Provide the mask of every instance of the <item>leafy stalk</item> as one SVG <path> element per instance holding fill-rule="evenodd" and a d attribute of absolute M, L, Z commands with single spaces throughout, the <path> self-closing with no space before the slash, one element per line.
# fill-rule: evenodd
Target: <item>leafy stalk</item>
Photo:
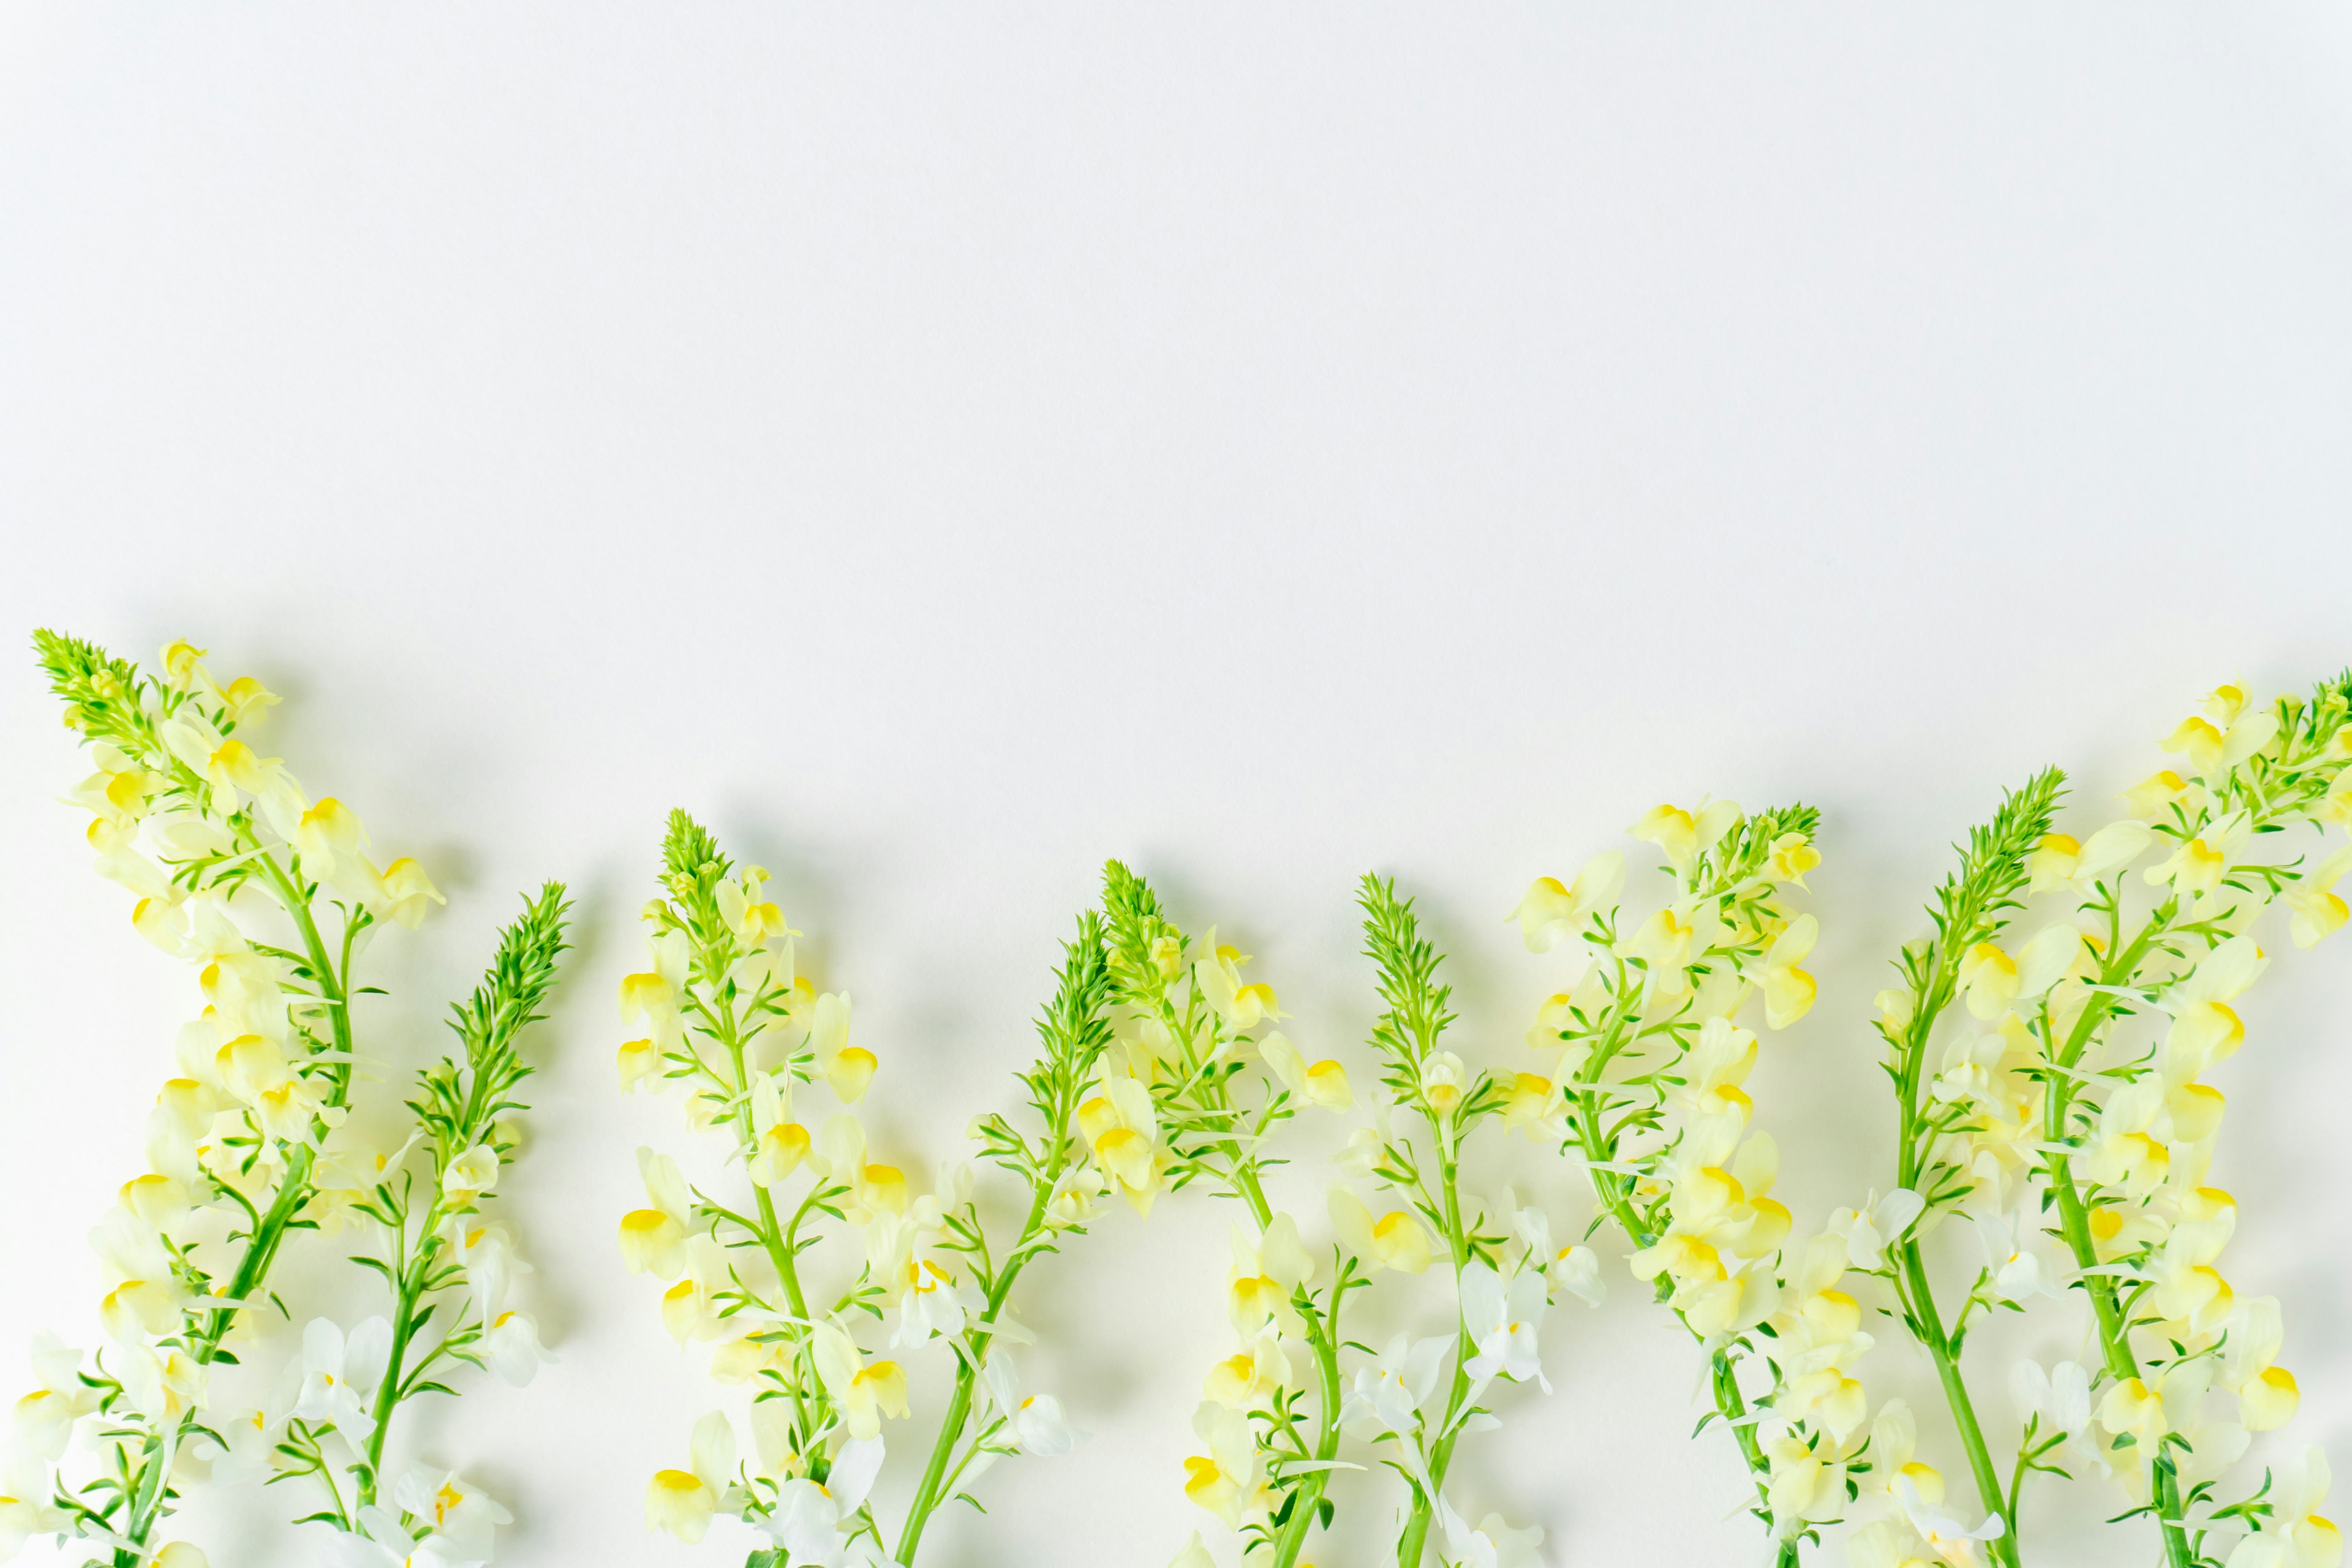
<path fill-rule="evenodd" d="M 1959 868 L 1940 885 L 1930 913 L 1936 932 L 1931 942 L 1907 948 L 1898 963 L 1913 1001 L 1908 1021 L 1881 1026 L 1893 1055 L 1886 1067 L 1896 1087 L 1899 1111 L 1897 1185 L 1921 1194 L 1929 1213 L 1956 1202 L 1968 1190 L 1965 1173 L 1934 1157 L 1937 1141 L 1948 1130 L 1950 1118 L 1922 1104 L 1928 1042 L 1936 1023 L 1955 999 L 1962 960 L 1973 946 L 1999 933 L 2026 881 L 2025 859 L 2047 833 L 2064 783 L 2062 772 L 2050 767 L 2007 795 L 1990 823 L 1972 828 Z M 2005 1568 L 2018 1568 L 2021 1558 L 2010 1501 L 1992 1461 L 1960 1364 L 1967 1310 L 1948 1327 L 1937 1302 L 1916 1226 L 1895 1247 L 1893 1279 L 1907 1329 L 1930 1354 L 1983 1508 L 2006 1526 L 1987 1548 Z"/>

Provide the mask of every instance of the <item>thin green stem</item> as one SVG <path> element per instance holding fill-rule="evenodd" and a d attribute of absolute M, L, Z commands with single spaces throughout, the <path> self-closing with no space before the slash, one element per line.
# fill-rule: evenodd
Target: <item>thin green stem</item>
<path fill-rule="evenodd" d="M 1934 1362 L 1942 1389 L 1961 1439 L 1963 1449 L 1983 1508 L 2004 1522 L 2004 1531 L 1987 1545 L 1996 1562 L 2016 1568 L 2021 1561 L 2014 1523 L 2008 1516 L 2007 1501 L 1958 1363 L 1958 1348 L 1943 1329 L 1918 1242 L 1916 1237 L 1904 1241 L 1897 1250 L 1906 1301 L 1916 1332 Z"/>
<path fill-rule="evenodd" d="M 1427 1115 L 1438 1150 L 1443 1193 L 1443 1227 L 1456 1275 L 1456 1331 L 1453 1377 L 1438 1441 L 1426 1453 L 1427 1489 L 1416 1486 L 1417 1499 L 1398 1545 L 1399 1568 L 1418 1568 L 1455 1446 L 1461 1435 L 1458 1421 L 1471 1387 L 1466 1366 L 1476 1350 L 1468 1325 L 1459 1311 L 1459 1279 L 1470 1258 L 1465 1232 L 1461 1218 L 1457 1186 L 1458 1164 L 1446 1144 L 1442 1120 L 1432 1112 Z"/>
<path fill-rule="evenodd" d="M 2138 1378 L 2141 1372 L 2129 1342 L 2128 1327 L 2112 1276 L 2092 1272 L 2101 1263 L 2086 1203 L 2067 1155 L 2053 1153 L 2048 1163 L 2048 1184 L 2058 1204 L 2062 1235 L 2081 1273 L 2079 1280 L 2090 1299 L 2105 1371 L 2119 1383 Z M 2191 1568 L 2196 1557 L 2189 1537 L 2177 1472 L 2168 1454 L 2160 1454 L 2151 1461 L 2153 1500 L 2168 1568 Z M 2152 914 L 2130 946 L 2116 953 L 2100 975 L 2103 984 L 2117 984 L 2132 976 L 2168 928 L 2175 906 L 2169 902 Z M 2116 1005 L 2110 993 L 2095 993 L 2054 1059 L 2058 1067 L 2072 1070 Z M 2053 1073 L 2046 1094 L 2043 1135 L 2054 1147 L 2061 1146 L 2074 1094 L 2074 1080 L 2063 1073 Z"/>
<path fill-rule="evenodd" d="M 343 1058 L 331 1066 L 328 1109 L 339 1109 L 348 1101 L 352 1037 L 348 1005 L 348 931 L 342 969 L 332 963 L 308 902 L 293 878 L 263 848 L 248 825 L 240 832 L 301 937 L 320 999 L 325 1005 L 335 1048 Z M 310 1141 L 291 1150 L 275 1199 L 254 1229 L 225 1294 L 231 1302 L 247 1302 L 267 1279 L 289 1226 L 310 1197 L 310 1175 L 319 1142 L 330 1129 L 323 1119 L 313 1121 Z M 139 1484 L 121 1533 L 143 1548 L 167 1510 L 168 1477 L 177 1447 L 199 1419 L 193 1409 L 167 1434 L 151 1435 L 143 1447 Z M 191 1346 L 191 1358 L 207 1366 L 216 1359 L 240 1306 L 212 1308 Z M 117 1550 L 119 1568 L 137 1568 L 137 1556 Z"/>
<path fill-rule="evenodd" d="M 1337 1457 L 1340 1435 L 1338 1415 L 1341 1402 L 1336 1331 L 1316 1309 L 1303 1284 L 1294 1293 L 1294 1303 L 1307 1327 L 1310 1350 L 1315 1359 L 1320 1404 L 1314 1458 L 1325 1465 Z M 1276 1535 L 1274 1568 L 1293 1568 L 1303 1550 L 1328 1482 L 1329 1469 L 1319 1468 L 1306 1475 L 1295 1493 L 1290 1514 Z M 1227 1145 L 1234 1184 L 1250 1208 L 1262 1236 L 1274 1217 L 1255 1162 L 1243 1154 L 1237 1142 Z M 1336 1318 L 1339 1303 L 1335 1294 L 1331 1314 Z"/>
<path fill-rule="evenodd" d="M 912 1565 L 927 1521 L 940 1503 L 950 1459 L 970 1417 L 974 1383 L 992 1336 L 985 1325 L 994 1323 L 1025 1263 L 1037 1253 L 1032 1242 L 1044 1231 L 1050 1202 L 1066 1159 L 1069 1093 L 1065 1093 L 1047 1164 L 1035 1179 L 1031 1207 L 1016 1244 L 987 1292 L 985 1315 L 968 1338 L 968 1353 L 960 1357 L 958 1373 L 949 1405 L 907 1519 L 895 1561 L 901 1565 Z"/>

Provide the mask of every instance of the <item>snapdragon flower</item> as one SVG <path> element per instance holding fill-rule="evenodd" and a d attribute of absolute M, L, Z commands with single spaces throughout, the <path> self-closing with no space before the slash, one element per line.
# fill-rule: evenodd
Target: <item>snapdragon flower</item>
<path fill-rule="evenodd" d="M 1733 1432 L 1755 1489 L 1755 1510 L 1788 1565 L 1812 1528 L 1839 1517 L 1864 1395 L 1842 1365 L 1870 1344 L 1832 1303 L 1849 1301 L 1832 1289 L 1848 1259 L 1837 1234 L 1800 1251 L 1806 1266 L 1782 1278 L 1792 1215 L 1770 1193 L 1779 1171 L 1778 1145 L 1752 1124 L 1755 1108 L 1744 1086 L 1759 1055 L 1759 1035 L 1736 1020 L 1750 995 L 1760 996 L 1766 1029 L 1790 1028 L 1812 1008 L 1819 986 L 1803 966 L 1820 940 L 1816 918 L 1789 908 L 1784 891 L 1819 866 L 1816 811 L 1798 805 L 1749 816 L 1733 801 L 1654 807 L 1629 830 L 1664 853 L 1674 897 L 1644 916 L 1623 910 L 1624 857 L 1614 849 L 1597 856 L 1568 884 L 1539 878 L 1513 913 L 1533 952 L 1580 942 L 1571 984 L 1543 1005 L 1527 1043 L 1548 1057 L 1561 1108 L 1552 1142 L 1585 1168 L 1601 1208 L 1632 1243 L 1631 1268 L 1678 1317 L 1707 1354 L 1713 1415 Z M 1576 1288 L 1598 1263 L 1589 1247 L 1561 1253 L 1550 1271 L 1556 1287 L 1596 1301 L 1600 1291 Z M 1871 1256 L 1877 1243 L 1868 1215 L 1832 1221 Z M 1749 1364 L 1766 1370 L 1771 1381 L 1751 1392 L 1739 1380 Z"/>
<path fill-rule="evenodd" d="M 1023 1333 L 1009 1313 L 1012 1289 L 1028 1264 L 1082 1230 L 1108 1184 L 1144 1210 L 1161 1182 L 1149 1098 L 1106 1079 L 1108 975 L 1099 923 L 1082 920 L 1040 1029 L 1045 1050 L 1021 1079 L 1043 1126 L 1030 1134 L 992 1112 L 971 1123 L 984 1160 L 1012 1173 L 1028 1192 L 1027 1215 L 1013 1237 L 987 1234 L 969 1165 L 946 1162 L 927 1191 L 878 1152 L 859 1114 L 880 1062 L 857 1038 L 848 994 L 819 990 L 799 970 L 794 937 L 761 868 L 736 868 L 700 825 L 677 811 L 664 840 L 663 895 L 644 907 L 649 963 L 620 984 L 621 1020 L 646 1031 L 618 1049 L 622 1090 L 683 1089 L 689 1124 L 724 1134 L 749 1196 L 728 1201 L 652 1147 L 638 1153 L 647 1204 L 622 1217 L 618 1241 L 625 1268 L 666 1281 L 662 1321 L 680 1347 L 709 1343 L 712 1378 L 750 1391 L 753 1460 L 743 1460 L 729 1412 L 715 1411 L 696 1427 L 688 1467 L 659 1468 L 647 1486 L 646 1525 L 698 1543 L 719 1516 L 740 1519 L 795 1563 L 914 1562 L 928 1520 L 1006 1455 L 1065 1453 L 1078 1436 L 1051 1394 L 1016 1394 L 999 1342 Z M 889 1549 L 872 1490 L 886 1453 L 910 1415 L 919 1353 L 935 1345 L 952 1352 L 955 1371 L 922 1476 Z M 838 1291 L 821 1289 L 815 1246 L 830 1222 L 850 1269 Z M 889 1324 L 887 1345 L 860 1340 L 876 1320 Z"/>
<path fill-rule="evenodd" d="M 224 1445 L 207 1420 L 213 1368 L 253 1307 L 270 1300 L 269 1274 L 294 1231 L 333 1227 L 363 1197 L 328 1147 L 347 1116 L 357 1067 L 354 964 L 384 924 L 414 929 L 444 899 L 415 859 L 398 856 L 382 866 L 360 816 L 334 796 L 313 799 L 280 760 L 254 750 L 254 731 L 277 699 L 250 677 L 216 680 L 199 647 L 172 643 L 151 676 L 89 644 L 43 630 L 35 650 L 97 767 L 68 797 L 91 814 L 86 833 L 100 873 L 131 893 L 131 923 L 143 941 L 190 963 L 204 1005 L 176 1041 L 176 1069 L 158 1093 L 146 1141 L 151 1170 L 129 1181 L 93 1237 L 108 1278 L 99 1314 L 110 1342 L 79 1373 L 87 1394 L 61 1402 L 54 1376 L 37 1394 L 43 1466 L 65 1453 L 74 1430 L 99 1426 L 100 1473 L 86 1482 L 47 1474 L 34 1533 L 59 1531 L 110 1543 L 115 1552 L 189 1561 L 193 1545 L 158 1542 L 183 1458 Z M 380 1431 L 384 1412 L 337 1405 L 355 1431 Z M 457 1196 L 488 1172 L 478 1152 L 459 1171 Z"/>

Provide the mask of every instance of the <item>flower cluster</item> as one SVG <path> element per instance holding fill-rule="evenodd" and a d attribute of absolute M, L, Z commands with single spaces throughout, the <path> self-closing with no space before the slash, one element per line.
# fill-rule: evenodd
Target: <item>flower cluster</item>
<path fill-rule="evenodd" d="M 2063 778 L 2052 769 L 2015 792 L 1971 841 L 1932 909 L 1934 934 L 1902 952 L 1898 984 L 1878 998 L 1899 1115 L 1895 1212 L 1874 1224 L 1897 1316 L 1933 1360 L 1986 1519 L 1971 1531 L 1943 1511 L 1940 1482 L 1893 1485 L 1869 1540 L 1894 1563 L 1906 1552 L 2016 1564 L 2021 1500 L 2029 1474 L 2071 1475 L 2067 1462 L 2116 1476 L 2157 1530 L 2171 1568 L 2210 1563 L 2215 1529 L 2250 1528 L 2228 1558 L 2234 1567 L 2324 1560 L 2336 1532 L 2313 1512 L 2325 1461 L 2305 1460 L 2290 1507 L 2273 1476 L 2232 1502 L 2219 1489 L 2253 1435 L 2284 1425 L 2298 1404 L 2274 1298 L 2241 1296 L 2218 1267 L 2235 1224 L 2235 1201 L 2209 1179 L 2225 1099 L 2205 1078 L 2244 1042 L 2237 1003 L 2268 964 L 2257 925 L 2272 904 L 2285 905 L 2290 940 L 2307 948 L 2344 924 L 2345 906 L 2332 887 L 2352 866 L 2352 851 L 2280 859 L 2276 834 L 2296 826 L 2352 823 L 2352 690 L 2339 679 L 2302 698 L 2252 705 L 2239 687 L 2221 687 L 2166 741 L 2188 771 L 2161 770 L 2125 795 L 2126 815 L 2081 837 L 2053 830 Z M 2090 1304 L 2095 1363 L 2021 1364 L 2011 1384 L 2022 1420 L 2013 1461 L 1997 1458 L 1958 1359 L 1974 1316 L 2063 1297 L 2063 1283 Z M 1920 1238 L 1954 1215 L 1974 1225 L 1985 1258 L 1957 1306 L 1939 1300 Z M 2014 936 L 2035 900 L 2061 907 L 2029 933 Z M 1890 1432 L 1874 1448 L 1907 1447 L 1908 1437 Z"/>
<path fill-rule="evenodd" d="M 1547 1139 L 1585 1167 L 1601 1213 L 1627 1237 L 1633 1275 L 1649 1282 L 1707 1353 L 1714 1413 L 1735 1435 L 1757 1490 L 1756 1514 L 1780 1540 L 1781 1561 L 1794 1562 L 1797 1538 L 1840 1515 L 1867 1411 L 1851 1364 L 1871 1347 L 1853 1300 L 1837 1289 L 1848 1261 L 1846 1238 L 1828 1232 L 1790 1249 L 1791 1215 L 1769 1195 L 1780 1164 L 1774 1140 L 1751 1127 L 1755 1109 L 1744 1085 L 1759 1056 L 1759 1036 L 1737 1019 L 1759 995 L 1766 1028 L 1785 1029 L 1811 1010 L 1817 986 L 1803 965 L 1819 938 L 1815 918 L 1789 909 L 1786 892 L 1819 864 L 1817 811 L 1795 805 L 1748 816 L 1735 802 L 1712 800 L 1693 808 L 1660 805 L 1628 831 L 1661 852 L 1675 889 L 1671 901 L 1643 915 L 1623 910 L 1624 857 L 1613 849 L 1593 858 L 1568 883 L 1538 878 L 1512 913 L 1528 950 L 1547 953 L 1571 938 L 1580 942 L 1570 987 L 1546 1002 L 1527 1040 L 1549 1058 L 1550 1076 L 1522 1075 L 1525 1094 L 1550 1107 Z M 1739 1375 L 1758 1364 L 1766 1381 L 1751 1396 Z"/>
<path fill-rule="evenodd" d="M 512 1304 L 514 1275 L 524 1270 L 508 1227 L 483 1212 L 518 1146 L 509 1118 L 526 1108 L 514 1096 L 532 1070 L 515 1051 L 516 1036 L 539 1017 L 566 944 L 564 888 L 551 882 L 503 931 L 489 971 L 450 1021 L 464 1051 L 420 1073 L 408 1145 L 390 1156 L 339 1150 L 320 1192 L 328 1226 L 363 1221 L 381 1255 L 352 1258 L 385 1280 L 392 1310 L 344 1330 L 331 1319 L 312 1319 L 303 1335 L 300 1379 L 281 1424 L 257 1410 L 231 1425 L 238 1446 L 276 1437 L 268 1458 L 275 1481 L 308 1477 L 320 1484 L 326 1506 L 307 1517 L 352 1535 L 360 1561 L 399 1568 L 454 1568 L 489 1560 L 493 1527 L 508 1521 L 502 1508 L 451 1473 L 417 1466 L 391 1487 L 392 1509 L 382 1505 L 385 1447 L 401 1405 L 425 1394 L 446 1393 L 453 1363 L 488 1368 L 509 1385 L 526 1386 L 551 1356 L 541 1343 L 535 1319 Z M 420 1154 L 425 1166 L 421 1184 L 411 1157 Z"/>
<path fill-rule="evenodd" d="M 851 998 L 817 990 L 797 969 L 792 931 L 758 867 L 738 869 L 698 823 L 673 812 L 664 845 L 664 893 L 644 910 L 652 963 L 621 984 L 622 1018 L 648 1031 L 618 1049 L 621 1086 L 682 1089 L 690 1121 L 724 1136 L 743 1168 L 748 1198 L 730 1200 L 690 1185 L 675 1159 L 648 1148 L 638 1152 L 648 1204 L 622 1218 L 619 1247 L 628 1270 L 668 1281 L 661 1318 L 679 1345 L 709 1343 L 712 1377 L 750 1390 L 748 1458 L 730 1413 L 714 1409 L 693 1431 L 686 1468 L 658 1469 L 646 1489 L 646 1524 L 694 1543 L 720 1514 L 744 1521 L 771 1542 L 760 1563 L 913 1562 L 928 1520 L 1004 1455 L 1065 1453 L 1077 1438 L 1052 1394 L 1023 1394 L 1006 1343 L 1025 1337 L 1008 1310 L 1015 1282 L 1028 1263 L 1078 1233 L 1101 1186 L 1087 1161 L 1103 1144 L 1102 1110 L 1086 1092 L 1108 1043 L 1107 965 L 1099 921 L 1082 921 L 1039 1028 L 1045 1050 L 1023 1079 L 1040 1129 L 1026 1135 L 994 1113 L 972 1124 L 984 1160 L 1013 1174 L 1028 1195 L 1019 1233 L 992 1238 L 980 1215 L 969 1164 L 944 1164 L 929 1192 L 917 1193 L 901 1168 L 878 1161 L 856 1111 L 878 1068 L 875 1055 L 850 1042 Z M 893 1548 L 871 1497 L 888 1445 L 887 1424 L 910 1419 L 908 1356 L 943 1345 L 954 1364 L 948 1403 Z M 837 1104 L 812 1134 L 799 1107 L 819 1085 Z M 832 1255 L 840 1289 L 821 1293 L 813 1251 Z"/>
<path fill-rule="evenodd" d="M 1250 960 L 1211 931 L 1195 941 L 1171 921 L 1146 880 L 1115 861 L 1106 868 L 1104 906 L 1117 1013 L 1114 1043 L 1101 1063 L 1089 1131 L 1100 1178 L 1145 1207 L 1158 1187 L 1198 1184 L 1240 1204 L 1245 1216 L 1233 1223 L 1227 1307 L 1235 1349 L 1209 1371 L 1193 1427 L 1206 1451 L 1188 1459 L 1184 1492 L 1281 1568 L 1297 1563 L 1310 1532 L 1333 1516 L 1324 1494 L 1340 1444 L 1340 1312 L 1348 1293 L 1366 1282 L 1360 1264 L 1344 1257 L 1328 1272 L 1304 1245 L 1296 1215 L 1276 1209 L 1267 1192 L 1270 1137 L 1305 1106 L 1341 1111 L 1354 1105 L 1353 1089 L 1337 1060 L 1311 1062 L 1275 1025 L 1284 1016 L 1272 986 L 1241 977 Z M 1413 1226 L 1418 1258 L 1398 1265 L 1417 1272 L 1430 1258 L 1426 1238 Z M 1293 1352 L 1303 1353 L 1311 1369 L 1302 1380 Z M 1391 1226 L 1391 1246 L 1404 1249 L 1408 1238 Z"/>
<path fill-rule="evenodd" d="M 35 652 L 98 767 L 68 798 L 92 814 L 87 832 L 100 873 L 130 890 L 138 934 L 195 969 L 204 1008 L 178 1035 L 175 1073 L 163 1086 L 148 1125 L 148 1170 L 128 1182 L 92 1237 L 109 1288 L 98 1312 L 108 1343 L 87 1359 L 47 1338 L 35 1349 L 36 1388 L 19 1401 L 0 1467 L 0 1556 L 37 1534 L 58 1533 L 105 1542 L 121 1563 L 201 1564 L 194 1546 L 158 1541 L 181 1488 L 208 1456 L 215 1481 L 258 1473 L 301 1444 L 323 1474 L 322 1426 L 304 1436 L 257 1412 L 221 1420 L 211 1412 L 212 1375 L 255 1306 L 270 1300 L 269 1275 L 292 1231 L 334 1225 L 364 1187 L 399 1180 L 400 1157 L 367 1162 L 365 1180 L 352 1177 L 355 1152 L 341 1136 L 355 1079 L 354 963 L 384 923 L 415 928 L 442 898 L 413 858 L 377 865 L 360 818 L 337 798 L 312 799 L 278 760 L 257 754 L 247 739 L 277 699 L 250 676 L 220 682 L 190 643 L 165 647 L 154 678 L 89 644 L 43 630 Z M 86 1480 L 66 1473 L 79 1446 L 97 1463 Z M 371 1505 L 382 1437 L 362 1458 Z M 471 1156 L 492 1177 L 505 1145 Z M 552 888 L 541 906 L 561 923 Z"/>

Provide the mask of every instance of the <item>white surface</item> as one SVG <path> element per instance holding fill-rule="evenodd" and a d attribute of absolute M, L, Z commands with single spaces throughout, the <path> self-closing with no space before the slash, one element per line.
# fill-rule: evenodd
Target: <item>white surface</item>
<path fill-rule="evenodd" d="M 2352 31 L 2330 7 L 237 7 L 46 5 L 0 17 L 0 635 L 53 622 L 142 657 L 183 632 L 289 694 L 271 748 L 443 875 L 447 917 L 383 952 L 378 1048 L 415 1062 L 520 886 L 559 874 L 582 892 L 584 947 L 538 1055 L 536 1141 L 509 1193 L 565 1362 L 522 1394 L 488 1387 L 427 1418 L 425 1447 L 482 1474 L 520 1515 L 512 1563 L 728 1562 L 641 1534 L 641 1487 L 708 1403 L 613 1252 L 637 1142 L 686 1142 L 670 1111 L 611 1092 L 612 999 L 666 807 L 685 802 L 777 873 L 830 984 L 854 992 L 892 1139 L 926 1163 L 1008 1089 L 1055 942 L 1110 853 L 1160 874 L 1188 920 L 1239 930 L 1309 1039 L 1355 1061 L 1370 1004 L 1349 910 L 1359 870 L 1396 871 L 1455 952 L 1468 1051 L 1508 1059 L 1547 975 L 1498 921 L 1531 873 L 1570 868 L 1658 797 L 1805 795 L 1826 808 L 1822 1003 L 1758 1077 L 1801 1216 L 1878 1181 L 1888 1136 L 1862 1020 L 1951 837 L 2044 759 L 2103 795 L 2153 766 L 2153 740 L 2216 678 L 2297 686 L 2351 658 Z M 0 1127 L 0 1348 L 48 1323 L 86 1342 L 96 1315 L 82 1237 L 123 1176 L 193 978 L 139 942 L 56 797 L 79 767 L 26 658 L 0 663 L 0 993 L 9 999 Z M 1191 1202 L 1037 1272 L 1031 1316 L 1067 1342 L 1045 1374 L 1096 1438 L 1071 1459 L 1007 1468 L 935 1541 L 940 1566 L 1162 1563 L 1198 1521 L 1177 1490 L 1199 1374 L 1223 1351 L 1221 1217 Z M 1464 1500 L 1547 1526 L 1555 1563 L 1746 1562 L 1755 1551 L 1727 1451 L 1687 1439 L 1692 1360 L 1624 1288 L 1599 1315 L 1559 1314 L 1549 1357 L 1559 1390 L 1465 1453 Z M 2352 1394 L 2339 1192 L 2352 941 L 2277 966 L 2254 1004 L 2219 1173 L 2245 1203 L 2232 1276 L 2284 1297 L 2309 1436 L 2342 1437 Z M 200 1515 L 222 1564 L 310 1562 L 257 1525 L 294 1500 L 250 1493 Z M 2041 1562 L 2139 1562 L 2138 1533 L 2059 1540 Z M 1892 1347 L 1866 1364 L 1886 1388 L 1917 1376 Z"/>

